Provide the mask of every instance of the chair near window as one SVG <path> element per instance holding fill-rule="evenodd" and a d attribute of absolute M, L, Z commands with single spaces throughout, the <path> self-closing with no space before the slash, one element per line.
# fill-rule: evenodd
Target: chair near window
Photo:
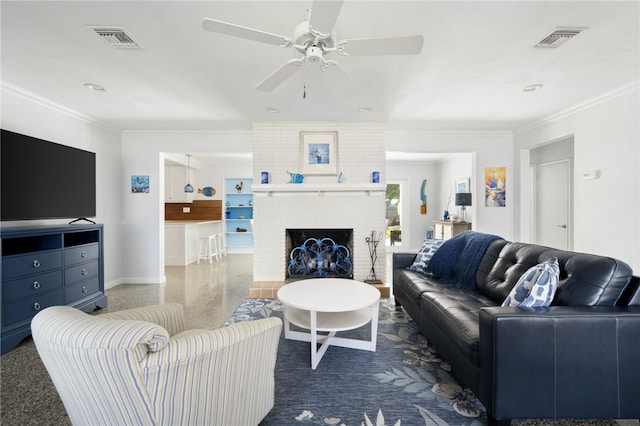
<path fill-rule="evenodd" d="M 274 371 L 282 321 L 277 317 L 245 322 L 213 330 L 186 330 L 183 305 L 166 304 L 92 316 L 69 306 L 55 306 L 42 310 L 32 319 L 32 334 L 38 352 L 58 391 L 73 424 L 128 425 L 257 425 L 273 407 L 275 386 Z"/>
<path fill-rule="evenodd" d="M 393 246 L 394 246 L 396 242 L 400 243 L 401 241 L 401 230 L 391 230 L 390 233 L 390 245 Z"/>

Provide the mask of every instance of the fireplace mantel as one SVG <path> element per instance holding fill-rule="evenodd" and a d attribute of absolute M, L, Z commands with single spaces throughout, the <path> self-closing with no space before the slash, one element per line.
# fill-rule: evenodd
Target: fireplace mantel
<path fill-rule="evenodd" d="M 322 194 L 327 193 L 358 192 L 367 195 L 372 195 L 373 193 L 386 191 L 386 185 L 379 183 L 344 184 L 291 184 L 260 184 L 251 186 L 255 195 L 264 194 L 268 196 L 280 194 L 312 193 Z"/>

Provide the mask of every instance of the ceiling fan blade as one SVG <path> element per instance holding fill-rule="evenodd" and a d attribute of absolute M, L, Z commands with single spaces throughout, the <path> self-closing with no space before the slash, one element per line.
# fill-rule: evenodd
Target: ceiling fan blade
<path fill-rule="evenodd" d="M 309 20 L 309 24 L 312 29 L 321 33 L 326 34 L 330 33 L 333 28 L 343 4 L 343 1 L 324 0 L 314 0 L 311 9 L 311 14 Z"/>
<path fill-rule="evenodd" d="M 345 97 L 353 97 L 360 93 L 357 86 L 351 78 L 337 62 L 331 60 L 329 61 L 324 61 L 321 68 L 331 86 L 336 87 Z"/>
<path fill-rule="evenodd" d="M 362 55 L 408 55 L 419 54 L 422 50 L 424 39 L 422 35 L 387 38 L 371 38 L 342 40 L 336 46 L 339 54 L 346 55 L 351 55 L 355 56 Z"/>
<path fill-rule="evenodd" d="M 208 18 L 204 18 L 202 24 L 203 29 L 209 31 L 232 36 L 284 47 L 292 46 L 292 41 L 289 39 L 283 36 L 262 31 Z"/>
<path fill-rule="evenodd" d="M 304 63 L 304 57 L 301 59 L 292 59 L 286 62 L 264 80 L 257 85 L 256 89 L 269 92 L 274 89 L 283 82 L 297 72 Z"/>

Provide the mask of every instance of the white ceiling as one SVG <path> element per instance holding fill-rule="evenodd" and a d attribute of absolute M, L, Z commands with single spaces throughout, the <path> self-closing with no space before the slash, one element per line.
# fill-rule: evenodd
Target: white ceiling
<path fill-rule="evenodd" d="M 445 129 L 512 130 L 638 81 L 640 77 L 640 1 L 615 2 L 545 1 L 345 1 L 334 28 L 337 39 L 423 34 L 425 42 L 420 56 L 347 57 L 331 54 L 360 87 L 361 95 L 347 99 L 324 81 L 318 68 L 310 64 L 272 92 L 255 91 L 255 86 L 288 59 L 300 57 L 297 51 L 204 31 L 200 23 L 205 16 L 293 38 L 293 29 L 303 18 L 312 1 L 67 1 L 1 1 L 2 37 L 1 77 L 4 84 L 17 87 L 118 129 L 188 129 L 249 128 L 252 121 L 373 121 Z M 89 29 L 88 25 L 122 26 L 145 48 L 138 50 L 111 48 Z M 533 45 L 559 26 L 590 27 L 558 49 L 532 49 Z M 522 87 L 538 82 L 545 86 L 540 92 L 524 93 Z M 88 82 L 105 86 L 105 93 L 95 93 L 82 86 Z M 364 105 L 373 109 L 368 113 L 358 112 Z M 278 108 L 278 114 L 268 113 L 267 108 Z M 301 98 L 306 83 L 307 98 Z"/>

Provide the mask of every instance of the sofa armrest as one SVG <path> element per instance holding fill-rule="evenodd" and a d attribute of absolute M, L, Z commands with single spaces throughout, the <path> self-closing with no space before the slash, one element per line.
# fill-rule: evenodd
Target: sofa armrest
<path fill-rule="evenodd" d="M 114 319 L 119 320 L 127 320 L 144 321 L 156 324 L 166 329 L 170 336 L 172 336 L 185 330 L 186 329 L 184 312 L 184 308 L 181 304 L 175 303 L 168 303 L 168 304 L 148 306 L 118 311 L 99 315 L 100 318 Z"/>
<path fill-rule="evenodd" d="M 394 252 L 392 259 L 392 269 L 394 270 L 399 269 L 403 269 L 411 266 L 416 256 L 416 253 L 408 253 Z"/>
<path fill-rule="evenodd" d="M 497 420 L 522 418 L 640 418 L 640 389 L 637 385 L 640 379 L 640 307 L 558 307 L 543 308 L 495 307 L 480 309 L 480 399 L 487 409 L 490 418 Z"/>

